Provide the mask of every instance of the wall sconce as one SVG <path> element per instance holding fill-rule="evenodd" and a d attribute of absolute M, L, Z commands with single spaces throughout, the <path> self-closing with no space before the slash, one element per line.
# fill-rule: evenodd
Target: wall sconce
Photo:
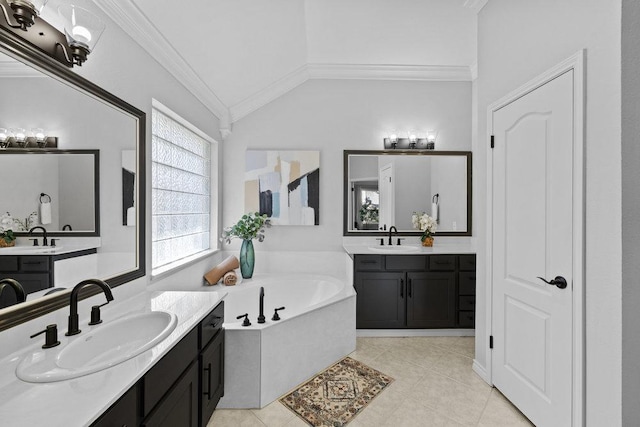
<path fill-rule="evenodd" d="M 58 142 L 58 137 L 47 136 L 45 132 L 42 128 L 33 128 L 29 134 L 24 128 L 14 128 L 8 129 L 4 128 L 0 128 L 0 149 L 15 148 L 29 148 L 36 146 L 39 148 L 57 148 Z"/>
<path fill-rule="evenodd" d="M 396 134 L 391 134 L 387 137 L 383 139 L 383 143 L 384 149 L 428 149 L 433 150 L 435 147 L 436 131 L 428 131 L 425 137 L 420 137 L 411 131 L 407 133 L 407 137 L 398 138 Z"/>
<path fill-rule="evenodd" d="M 23 41 L 36 48 L 67 67 L 81 66 L 94 48 L 105 28 L 105 24 L 96 16 L 84 9 L 71 5 L 63 5 L 58 8 L 58 12 L 64 23 L 64 34 L 55 28 L 40 17 L 40 12 L 49 0 L 0 0 L 0 7 L 3 12 L 4 20 L 0 19 L 0 27 L 8 31 Z"/>

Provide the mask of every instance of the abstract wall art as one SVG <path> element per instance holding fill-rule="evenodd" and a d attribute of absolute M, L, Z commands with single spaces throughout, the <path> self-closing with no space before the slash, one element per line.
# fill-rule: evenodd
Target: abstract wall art
<path fill-rule="evenodd" d="M 246 150 L 245 184 L 245 212 L 257 212 L 268 215 L 273 225 L 319 225 L 319 177 L 320 151 L 270 150 Z"/>

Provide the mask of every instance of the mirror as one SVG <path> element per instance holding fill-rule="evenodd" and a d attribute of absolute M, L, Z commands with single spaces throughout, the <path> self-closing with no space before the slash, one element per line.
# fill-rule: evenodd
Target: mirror
<path fill-rule="evenodd" d="M 420 235 L 421 232 L 412 227 L 412 212 L 425 212 L 433 217 L 437 211 L 437 236 L 471 236 L 471 152 L 457 151 L 398 150 L 388 151 L 368 151 L 344 150 L 344 218 L 343 231 L 345 236 L 366 236 L 384 234 L 392 226 L 396 227 L 399 235 Z"/>
<path fill-rule="evenodd" d="M 90 263 L 91 268 L 83 278 L 96 277 L 106 280 L 112 288 L 145 275 L 145 113 L 104 90 L 53 60 L 33 46 L 9 33 L 0 30 L 0 89 L 4 95 L 0 99 L 0 127 L 8 128 L 17 127 L 27 129 L 44 128 L 48 136 L 58 138 L 56 150 L 99 150 L 95 191 L 93 198 L 86 196 L 82 208 L 73 208 L 81 211 L 85 219 L 93 216 L 93 227 L 89 224 L 73 227 L 71 232 L 54 229 L 51 235 L 61 235 L 59 243 L 64 247 L 67 242 L 88 242 L 96 247 Z M 68 305 L 70 289 L 63 290 L 0 310 L 0 331 Z M 8 182 L 13 185 L 17 182 L 30 180 L 33 168 L 45 167 L 39 165 L 25 166 L 23 160 L 32 156 L 23 154 L 19 159 L 20 169 Z M 22 209 L 15 206 L 6 207 L 4 199 L 0 204 L 0 213 L 19 209 L 23 217 Z M 64 259 L 66 269 L 75 270 L 74 258 Z M 40 159 L 49 154 L 46 148 L 27 147 L 40 152 Z M 91 287 L 79 297 L 84 298 L 98 292 Z M 0 159 L 13 158 L 12 148 L 1 155 Z M 93 176 L 87 171 L 82 181 L 93 181 Z M 59 175 L 57 185 L 63 185 Z M 34 190 L 43 193 L 54 195 L 43 190 Z M 24 199 L 33 199 L 31 194 Z"/>
<path fill-rule="evenodd" d="M 3 200 L 0 204 L 4 214 L 9 213 L 14 220 L 14 233 L 18 236 L 25 236 L 32 227 L 40 225 L 45 227 L 49 236 L 99 236 L 99 150 L 62 150 L 46 149 L 10 149 L 0 150 L 0 182 L 12 182 L 11 186 L 5 186 L 3 190 Z M 46 207 L 48 218 L 42 218 L 41 205 Z M 28 179 L 15 179 L 25 175 Z"/>

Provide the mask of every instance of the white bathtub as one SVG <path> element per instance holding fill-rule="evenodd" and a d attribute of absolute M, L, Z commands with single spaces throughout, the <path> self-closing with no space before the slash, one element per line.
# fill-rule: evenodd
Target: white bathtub
<path fill-rule="evenodd" d="M 223 288 L 229 293 L 225 300 L 225 394 L 219 404 L 220 408 L 262 408 L 304 381 L 355 350 L 356 341 L 355 318 L 356 295 L 351 283 L 330 276 L 303 274 L 288 275 L 278 274 L 263 274 L 231 287 Z M 264 288 L 264 312 L 266 323 L 258 324 L 260 286 Z M 251 326 L 245 327 L 235 317 L 249 313 Z M 287 307 L 279 312 L 281 320 L 272 322 L 274 308 Z"/>

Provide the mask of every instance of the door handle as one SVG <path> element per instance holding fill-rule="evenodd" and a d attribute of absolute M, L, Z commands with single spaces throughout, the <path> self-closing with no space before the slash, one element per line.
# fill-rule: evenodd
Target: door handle
<path fill-rule="evenodd" d="M 561 276 L 556 276 L 553 280 L 549 281 L 548 281 L 543 278 L 538 276 L 538 280 L 539 279 L 546 283 L 550 285 L 554 285 L 561 289 L 563 289 L 567 287 L 567 282 L 565 278 Z"/>

